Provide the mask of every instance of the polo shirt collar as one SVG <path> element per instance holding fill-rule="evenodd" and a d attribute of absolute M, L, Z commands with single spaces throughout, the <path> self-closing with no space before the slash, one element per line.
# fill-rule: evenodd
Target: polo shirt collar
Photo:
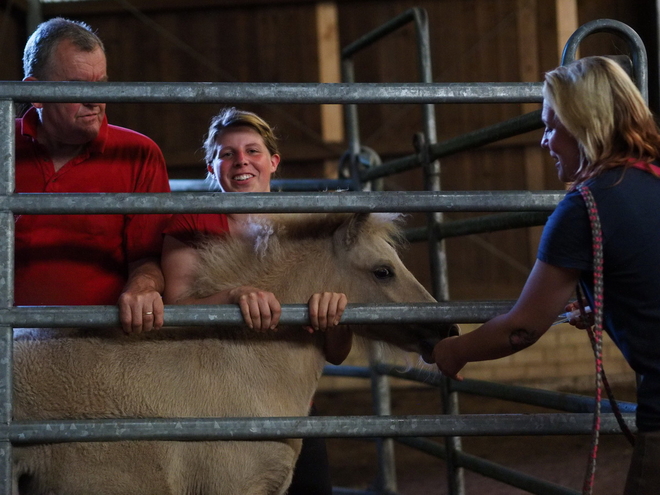
<path fill-rule="evenodd" d="M 35 107 L 31 107 L 28 110 L 20 120 L 21 124 L 21 134 L 36 141 L 37 139 L 37 129 L 39 124 L 39 120 L 37 110 Z M 89 153 L 103 153 L 107 141 L 108 131 L 108 126 L 107 115 L 105 115 L 97 137 L 89 144 L 88 149 Z"/>

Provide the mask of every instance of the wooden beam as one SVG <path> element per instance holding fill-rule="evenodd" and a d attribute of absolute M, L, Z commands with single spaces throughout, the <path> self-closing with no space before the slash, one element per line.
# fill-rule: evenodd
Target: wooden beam
<path fill-rule="evenodd" d="M 130 2 L 131 6 L 143 12 L 161 12 L 175 10 L 187 10 L 209 8 L 242 8 L 256 6 L 303 4 L 315 4 L 319 0 L 118 0 L 81 0 L 79 1 L 53 2 L 43 3 L 43 10 L 44 16 L 49 17 L 60 15 L 69 15 L 73 16 L 95 14 L 107 14 L 121 12 L 126 10 L 121 1 Z M 16 0 L 23 4 L 25 0 Z"/>
<path fill-rule="evenodd" d="M 537 82 L 541 80 L 538 45 L 537 18 L 537 0 L 517 0 L 517 22 L 518 44 L 518 54 L 520 78 L 521 82 Z M 534 110 L 538 109 L 538 104 L 533 103 L 531 104 L 522 104 L 522 113 L 528 113 Z"/>
<path fill-rule="evenodd" d="M 541 79 L 538 43 L 538 9 L 537 0 L 517 0 L 517 13 L 518 53 L 520 77 L 522 82 L 536 82 Z M 529 144 L 524 150 L 524 165 L 526 186 L 528 190 L 542 190 L 546 189 L 542 151 L 539 147 L 538 141 Z M 542 229 L 535 228 L 528 230 L 527 242 L 530 264 L 534 263 Z M 522 113 L 528 113 L 539 108 L 539 104 L 521 104 Z"/>
<path fill-rule="evenodd" d="M 14 7 L 24 12 L 27 12 L 28 8 L 28 4 L 27 0 L 0 0 L 0 9 L 4 10 L 6 8 L 9 3 L 11 3 L 11 7 Z"/>
<path fill-rule="evenodd" d="M 316 18 L 317 36 L 319 79 L 320 83 L 336 83 L 341 82 L 340 55 L 340 49 L 337 6 L 335 2 L 321 2 L 316 5 Z M 343 142 L 344 138 L 343 125 L 343 111 L 341 105 L 321 105 L 320 109 L 321 117 L 321 128 L 323 142 Z"/>
<path fill-rule="evenodd" d="M 45 17 L 62 16 L 77 16 L 120 13 L 126 10 L 125 5 L 122 5 L 122 1 L 110 0 L 92 0 L 88 1 L 82 0 L 81 1 L 61 2 L 51 2 L 43 4 L 43 12 Z M 184 2 L 180 0 L 129 0 L 130 5 L 141 11 L 146 12 L 205 8 L 203 7 L 233 6 L 239 3 L 235 0 L 231 1 L 217 0 L 188 0 Z"/>
<path fill-rule="evenodd" d="M 338 18 L 337 3 L 333 2 L 317 2 L 316 9 L 316 26 L 318 57 L 319 83 L 334 83 L 341 82 L 341 63 Z M 343 109 L 341 105 L 326 105 L 320 105 L 321 131 L 322 138 L 325 143 L 340 143 L 344 142 Z M 334 159 L 324 160 L 323 171 L 323 176 L 329 178 L 337 178 L 338 161 Z"/>
<path fill-rule="evenodd" d="M 557 64 L 559 64 L 564 47 L 569 37 L 577 30 L 579 22 L 577 0 L 556 0 L 556 6 L 557 40 L 558 57 Z M 579 53 L 576 53 L 576 58 L 579 58 Z"/>

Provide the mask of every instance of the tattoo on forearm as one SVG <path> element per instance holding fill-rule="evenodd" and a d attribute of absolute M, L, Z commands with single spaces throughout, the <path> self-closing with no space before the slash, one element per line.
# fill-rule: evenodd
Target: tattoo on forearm
<path fill-rule="evenodd" d="M 537 340 L 528 330 L 520 328 L 511 332 L 509 340 L 512 349 L 517 352 L 530 346 Z"/>

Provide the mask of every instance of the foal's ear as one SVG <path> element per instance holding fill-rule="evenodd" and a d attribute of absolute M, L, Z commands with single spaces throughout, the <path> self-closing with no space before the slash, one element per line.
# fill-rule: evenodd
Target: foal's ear
<path fill-rule="evenodd" d="M 350 216 L 336 231 L 334 237 L 336 243 L 345 248 L 348 249 L 352 248 L 356 243 L 360 236 L 366 224 L 370 214 L 368 213 L 357 213 Z"/>

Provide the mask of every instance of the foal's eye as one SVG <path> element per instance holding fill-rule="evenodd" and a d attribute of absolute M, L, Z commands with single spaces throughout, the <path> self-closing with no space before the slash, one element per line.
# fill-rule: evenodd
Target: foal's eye
<path fill-rule="evenodd" d="M 394 277 L 394 270 L 390 267 L 386 266 L 382 266 L 377 268 L 372 272 L 377 279 L 382 280 L 388 279 Z"/>

